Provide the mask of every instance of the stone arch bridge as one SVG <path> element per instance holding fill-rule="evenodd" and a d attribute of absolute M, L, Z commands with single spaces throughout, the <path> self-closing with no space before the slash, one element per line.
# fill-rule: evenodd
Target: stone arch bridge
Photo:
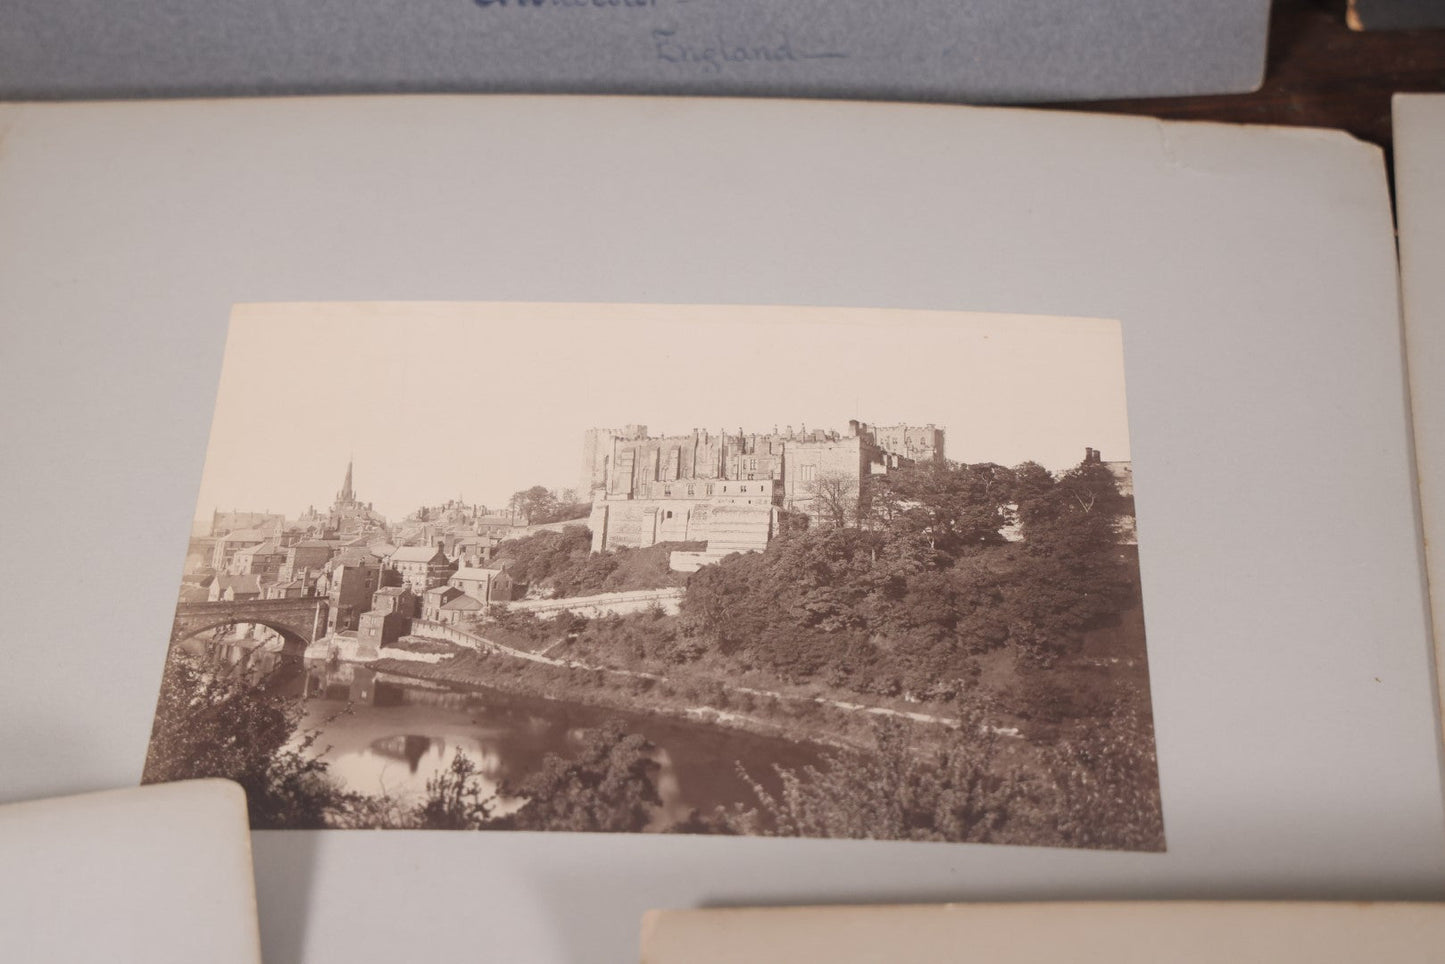
<path fill-rule="evenodd" d="M 326 597 L 304 597 L 287 599 L 182 603 L 177 607 L 171 640 L 175 643 L 216 628 L 241 623 L 262 625 L 279 633 L 285 642 L 284 653 L 301 656 L 309 644 L 327 633 L 328 601 Z"/>

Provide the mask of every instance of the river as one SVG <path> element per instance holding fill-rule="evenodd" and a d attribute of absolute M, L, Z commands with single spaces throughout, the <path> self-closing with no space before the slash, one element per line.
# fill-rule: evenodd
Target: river
<path fill-rule="evenodd" d="M 663 804 L 648 830 L 662 830 L 694 809 L 707 814 L 718 806 L 756 807 L 759 801 L 737 771 L 739 764 L 772 794 L 780 789 L 773 766 L 797 767 L 819 763 L 823 752 L 815 745 L 753 734 L 722 726 L 643 713 L 632 713 L 486 690 L 463 690 L 377 672 L 361 664 L 309 660 L 287 692 L 304 701 L 302 729 L 320 732 L 315 744 L 331 772 L 349 791 L 414 799 L 425 793 L 427 781 L 448 768 L 459 752 L 472 759 L 491 790 L 504 779 L 515 782 L 540 769 L 547 754 L 574 755 L 587 729 L 618 718 L 655 745 L 658 790 Z M 257 651 L 252 658 L 270 663 L 275 655 Z M 241 647 L 223 647 L 235 659 Z"/>

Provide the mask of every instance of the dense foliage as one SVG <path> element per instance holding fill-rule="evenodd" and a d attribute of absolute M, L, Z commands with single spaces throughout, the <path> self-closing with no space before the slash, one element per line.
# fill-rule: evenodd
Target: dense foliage
<path fill-rule="evenodd" d="M 692 817 L 697 829 L 798 836 L 1049 845 L 1104 849 L 1163 850 L 1164 840 L 1151 730 L 1135 714 L 1120 713 L 1089 735 L 1046 749 L 1042 767 L 1022 754 L 1009 755 L 1010 743 L 973 713 L 931 752 L 917 752 L 909 724 L 894 718 L 877 722 L 875 752 L 835 753 L 823 767 L 777 768 L 783 790 L 774 795 L 745 772 L 761 805 L 756 812 L 721 811 L 712 819 Z"/>
<path fill-rule="evenodd" d="M 818 526 L 782 536 L 761 553 L 732 556 L 693 575 L 684 604 L 683 627 L 745 666 L 757 666 L 794 681 L 817 678 L 858 691 L 948 699 L 968 688 L 970 657 L 1007 647 L 1023 664 L 1046 667 L 1075 647 L 1087 629 L 1125 609 L 1134 599 L 1132 567 L 1115 533 L 1126 504 L 1108 467 L 1088 462 L 1057 477 L 1031 462 L 1013 470 L 938 462 L 875 478 L 866 497 L 863 526 Z M 1016 526 L 1022 540 L 1005 538 L 1010 526 Z"/>
<path fill-rule="evenodd" d="M 779 835 L 968 842 L 1002 842 L 1037 841 L 1046 816 L 1039 804 L 1045 794 L 1041 777 L 1001 759 L 1000 737 L 975 718 L 931 752 L 919 753 L 914 748 L 909 725 L 895 718 L 877 722 L 874 753 L 835 754 L 823 768 L 779 769 L 783 789 L 777 797 L 749 779 L 771 822 L 768 831 Z"/>
<path fill-rule="evenodd" d="M 539 771 L 514 784 L 503 784 L 503 795 L 526 798 L 528 802 L 512 815 L 497 822 L 512 829 L 605 832 L 641 832 L 648 824 L 656 807 L 662 805 L 655 781 L 660 767 L 651 755 L 655 749 L 643 736 L 628 733 L 622 723 L 614 722 L 586 732 L 576 753 L 568 757 L 548 755 Z"/>
<path fill-rule="evenodd" d="M 674 549 L 701 546 L 693 543 L 665 543 L 642 549 L 620 549 L 612 552 L 593 554 L 591 550 L 591 532 L 584 525 L 565 527 L 561 532 L 543 531 L 498 545 L 495 559 L 508 561 L 511 575 L 542 595 L 577 596 L 684 585 L 687 577 L 669 570 L 669 556 Z"/>
<path fill-rule="evenodd" d="M 463 753 L 457 752 L 447 769 L 428 780 L 426 796 L 413 810 L 409 822 L 404 814 L 402 820 L 413 824 L 422 829 L 481 829 L 489 825 L 496 803 L 495 796 L 488 791 L 476 763 Z"/>
<path fill-rule="evenodd" d="M 521 517 L 527 525 L 551 523 L 586 518 L 590 512 L 590 503 L 580 499 L 574 490 L 566 490 L 559 493 L 538 485 L 514 493 L 508 504 L 510 510 Z"/>
<path fill-rule="evenodd" d="M 241 669 L 175 649 L 167 659 L 143 780 L 148 783 L 212 777 L 230 778 L 246 790 L 252 825 L 258 828 L 318 828 L 326 825 L 327 814 L 343 804 L 344 795 L 327 779 L 326 766 L 310 753 L 312 737 L 293 742 L 301 712 L 294 699 L 281 695 L 275 678 L 253 679 Z"/>

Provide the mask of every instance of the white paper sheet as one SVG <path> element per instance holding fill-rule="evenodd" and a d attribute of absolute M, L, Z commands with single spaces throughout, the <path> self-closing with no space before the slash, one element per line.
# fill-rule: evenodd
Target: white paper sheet
<path fill-rule="evenodd" d="M 6 961 L 124 964 L 261 964 L 245 796 L 239 785 L 224 780 L 199 780 L 0 805 L 0 954 Z"/>
<path fill-rule="evenodd" d="M 1029 964 L 1043 960 L 1066 960 L 1076 964 L 1145 964 L 1162 960 L 1185 964 L 1289 964 L 1354 964 L 1361 961 L 1407 963 L 1429 960 L 1445 940 L 1445 905 L 1426 903 L 1251 903 L 1182 901 L 925 905 L 886 907 L 730 908 L 650 913 L 643 926 L 642 964 L 787 964 L 802 960 L 840 964 L 882 964 L 903 959 L 916 964 L 950 964 L 961 959 L 990 961 L 994 964 Z"/>

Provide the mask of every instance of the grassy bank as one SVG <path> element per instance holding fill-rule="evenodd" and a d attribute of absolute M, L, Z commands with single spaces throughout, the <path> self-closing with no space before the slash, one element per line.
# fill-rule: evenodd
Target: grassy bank
<path fill-rule="evenodd" d="M 615 688 L 620 705 L 659 705 L 671 712 L 702 706 L 756 717 L 775 725 L 792 726 L 810 710 L 842 709 L 828 704 L 841 703 L 881 713 L 954 719 L 970 709 L 984 714 L 995 727 L 1018 731 L 1033 743 L 1052 744 L 1124 707 L 1136 707 L 1148 715 L 1149 685 L 1142 613 L 1137 605 L 1083 633 L 1077 648 L 1047 668 L 1031 666 L 1006 649 L 956 656 L 950 670 L 937 676 L 949 698 L 933 698 L 890 687 L 863 691 L 853 685 L 859 674 L 839 679 L 820 673 L 803 680 L 790 679 L 769 667 L 716 651 L 682 631 L 679 618 L 655 612 L 587 620 L 542 620 L 530 617 L 493 621 L 472 631 L 511 648 L 607 671 L 595 683 L 536 672 L 538 678 L 520 681 L 534 690 L 562 690 L 561 699 Z M 825 727 L 840 719 L 849 733 L 858 711 L 829 714 Z M 650 688 L 638 688 L 637 676 L 662 678 Z M 486 677 L 501 672 L 512 678 L 510 671 L 487 669 Z"/>
<path fill-rule="evenodd" d="M 452 655 L 436 663 L 387 658 L 369 664 L 378 671 L 462 689 L 489 690 L 624 711 L 702 721 L 764 735 L 840 747 L 867 748 L 871 743 L 875 721 L 884 716 L 900 716 L 929 724 L 917 727 L 919 748 L 928 748 L 943 731 L 962 716 L 977 714 L 1000 731 L 1021 736 L 1025 742 L 1050 746 L 1107 716 L 1115 707 L 1139 701 L 1147 707 L 1147 666 L 1142 653 L 1142 620 L 1137 610 L 1091 634 L 1078 656 L 1050 670 L 1023 674 L 1002 655 L 982 660 L 972 692 L 954 702 L 918 701 L 864 695 L 825 683 L 790 684 L 760 670 L 744 673 L 706 656 L 682 665 L 643 660 L 620 661 L 572 641 L 553 647 L 550 656 L 584 665 L 550 665 L 503 654 L 478 653 L 448 643 L 419 641 L 401 645 Z"/>
<path fill-rule="evenodd" d="M 402 659 L 379 659 L 367 665 L 390 675 L 443 684 L 457 689 L 487 690 L 634 713 L 658 715 L 709 723 L 762 735 L 843 748 L 863 749 L 871 746 L 872 723 L 869 714 L 847 711 L 808 700 L 790 700 L 732 691 L 720 684 L 654 679 L 599 669 L 546 665 L 503 655 L 466 651 L 435 664 Z"/>

